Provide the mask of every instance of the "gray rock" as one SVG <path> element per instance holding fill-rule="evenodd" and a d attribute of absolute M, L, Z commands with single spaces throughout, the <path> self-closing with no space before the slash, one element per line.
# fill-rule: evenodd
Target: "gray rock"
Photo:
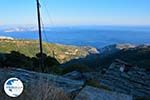
<path fill-rule="evenodd" d="M 42 81 L 43 83 L 44 84 L 42 85 L 47 84 L 43 82 L 48 82 L 49 84 L 53 84 L 57 87 L 62 89 L 64 92 L 70 96 L 73 96 L 77 94 L 75 93 L 78 93 L 84 84 L 82 81 L 78 81 L 65 78 L 60 76 L 48 74 L 39 73 L 25 70 L 21 69 L 0 69 L 0 85 L 3 86 L 4 82 L 9 78 L 14 77 L 21 79 L 26 87 L 28 87 L 32 84 L 33 86 L 33 84 L 37 84 L 38 81 Z M 3 88 L 2 87 L 0 88 L 0 92 L 1 94 Z"/>
<path fill-rule="evenodd" d="M 112 44 L 114 45 L 105 46 L 104 48 L 100 48 L 99 51 L 101 55 L 101 57 L 104 57 L 109 56 L 121 50 L 126 49 L 134 48 L 137 46 L 130 44 Z"/>
<path fill-rule="evenodd" d="M 88 46 L 83 46 L 84 49 L 90 53 L 88 54 L 99 54 L 99 52 L 96 48 Z"/>
<path fill-rule="evenodd" d="M 90 87 L 91 86 L 86 86 L 79 94 L 75 99 L 76 100 L 132 100 L 132 96 L 119 93 L 115 92 L 108 91 L 96 88 Z"/>
<path fill-rule="evenodd" d="M 101 76 L 100 83 L 105 86 L 106 86 L 112 90 L 114 91 L 123 93 L 132 95 L 136 98 L 137 97 L 145 97 L 150 98 L 150 78 L 149 80 L 150 75 L 149 72 L 143 69 L 137 67 L 131 66 L 129 67 L 127 71 L 121 72 L 120 70 L 120 66 L 121 68 L 122 64 L 114 62 L 109 68 L 105 74 L 104 74 L 102 78 Z"/>

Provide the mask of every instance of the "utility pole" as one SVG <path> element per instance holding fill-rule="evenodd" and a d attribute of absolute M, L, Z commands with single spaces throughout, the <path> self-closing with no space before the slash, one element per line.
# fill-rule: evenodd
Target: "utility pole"
<path fill-rule="evenodd" d="M 39 0 L 36 0 L 37 4 L 37 9 L 38 23 L 39 36 L 40 50 L 40 62 L 39 60 L 40 64 L 39 64 L 42 71 L 44 71 L 44 67 L 43 54 L 42 41 L 42 36 L 41 27 L 41 23 L 40 10 L 40 5 Z"/>

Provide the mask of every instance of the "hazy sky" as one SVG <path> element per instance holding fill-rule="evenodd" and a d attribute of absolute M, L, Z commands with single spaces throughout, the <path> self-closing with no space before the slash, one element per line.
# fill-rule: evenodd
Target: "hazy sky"
<path fill-rule="evenodd" d="M 150 0 L 40 0 L 41 4 L 42 19 L 44 20 L 44 24 L 57 25 L 150 25 Z M 36 14 L 36 0 L 0 0 L 0 25 L 10 25 L 17 24 L 21 25 L 32 24 L 36 24 L 37 19 Z M 47 11 L 48 9 L 49 14 L 48 16 Z"/>

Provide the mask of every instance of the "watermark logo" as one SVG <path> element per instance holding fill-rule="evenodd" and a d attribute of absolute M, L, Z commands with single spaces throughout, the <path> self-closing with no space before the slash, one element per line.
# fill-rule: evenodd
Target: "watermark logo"
<path fill-rule="evenodd" d="M 24 86 L 23 88 L 23 84 L 22 81 L 17 78 L 11 78 L 7 80 L 4 85 L 4 90 L 7 95 L 11 97 L 17 97 L 22 94 Z"/>

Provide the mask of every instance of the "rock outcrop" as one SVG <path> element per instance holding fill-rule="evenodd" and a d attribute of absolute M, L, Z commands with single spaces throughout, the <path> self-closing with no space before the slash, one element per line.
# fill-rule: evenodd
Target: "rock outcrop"
<path fill-rule="evenodd" d="M 119 93 L 108 91 L 100 89 L 95 88 L 88 86 L 87 86 L 78 94 L 80 95 L 76 96 L 75 100 L 132 100 L 132 96 Z"/>
<path fill-rule="evenodd" d="M 92 47 L 87 47 L 89 46 L 85 47 L 87 46 L 82 47 L 87 51 L 92 54 L 99 54 L 99 52 L 96 48 Z"/>
<path fill-rule="evenodd" d="M 130 44 L 112 44 L 114 45 L 110 45 L 103 48 L 100 48 L 99 51 L 101 55 L 101 57 L 105 57 L 111 55 L 120 51 L 120 50 L 127 49 L 135 48 L 137 46 Z"/>
<path fill-rule="evenodd" d="M 100 83 L 110 88 L 111 90 L 116 91 L 118 92 L 132 95 L 137 98 L 140 97 L 149 98 L 150 100 L 150 71 L 146 71 L 145 69 L 138 68 L 136 65 L 136 67 L 129 65 L 125 63 L 125 64 L 117 62 L 115 62 L 112 64 L 111 65 L 102 78 L 101 77 Z"/>
<path fill-rule="evenodd" d="M 40 88 L 37 86 L 39 86 L 43 85 L 45 88 L 44 87 L 44 92 L 46 88 L 45 85 L 47 85 L 45 84 L 50 85 L 48 84 L 53 85 L 58 88 L 63 90 L 65 94 L 71 98 L 71 100 L 132 100 L 132 96 L 120 93 L 119 92 L 121 91 L 116 92 L 112 91 L 109 91 L 92 87 L 88 86 L 85 86 L 85 83 L 82 81 L 69 79 L 67 78 L 70 78 L 68 75 L 80 75 L 80 73 L 76 72 L 74 72 L 66 74 L 66 76 L 64 75 L 65 77 L 49 74 L 39 73 L 25 70 L 21 69 L 11 68 L 3 68 L 5 69 L 0 69 L 0 81 L 0 100 L 12 100 L 4 93 L 3 88 L 4 82 L 8 79 L 14 77 L 21 79 L 24 85 L 25 89 L 21 97 L 20 98 L 22 99 L 18 99 L 18 100 L 26 100 L 25 97 L 26 97 L 25 92 L 26 94 L 28 90 L 35 91 L 36 91 L 37 94 L 40 90 L 43 94 L 43 91 L 39 89 L 37 92 L 35 88 Z M 71 78 L 73 78 L 74 79 L 75 76 L 71 76 Z M 33 93 L 34 95 L 36 98 L 36 94 Z M 38 82 L 42 83 L 38 85 Z M 117 86 L 115 87 L 119 89 L 119 87 Z M 103 83 L 104 82 L 105 80 L 103 79 Z M 22 98 L 22 97 L 25 98 L 23 99 Z M 63 97 L 62 100 L 64 100 Z"/>
<path fill-rule="evenodd" d="M 30 88 L 30 84 L 31 85 L 35 84 L 36 85 L 38 81 L 44 82 L 43 83 L 43 85 L 47 83 L 46 82 L 50 84 L 54 84 L 56 87 L 60 88 L 67 94 L 72 97 L 74 97 L 76 94 L 77 93 L 83 88 L 81 87 L 85 84 L 81 81 L 77 81 L 69 79 L 59 76 L 48 74 L 39 73 L 35 72 L 28 71 L 20 69 L 11 69 L 13 68 L 9 69 L 8 68 L 6 69 L 0 69 L 0 93 L 4 92 L 3 91 L 3 85 L 5 81 L 9 78 L 14 77 L 18 78 L 22 80 L 25 86 L 25 88 Z"/>

